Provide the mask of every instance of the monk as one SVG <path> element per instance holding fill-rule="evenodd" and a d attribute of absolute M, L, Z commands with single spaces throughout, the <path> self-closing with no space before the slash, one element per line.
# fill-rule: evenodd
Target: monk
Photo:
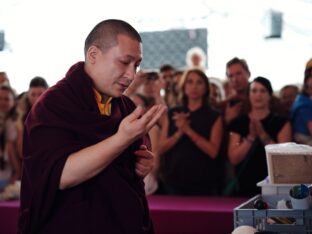
<path fill-rule="evenodd" d="M 154 233 L 153 226 L 150 218 L 144 190 L 143 178 L 151 171 L 153 164 L 153 158 L 147 133 L 167 109 L 162 105 L 156 105 L 144 114 L 140 106 L 136 108 L 132 101 L 122 94 L 133 80 L 142 59 L 142 43 L 140 35 L 131 25 L 121 20 L 110 19 L 103 21 L 96 25 L 87 37 L 85 43 L 85 61 L 76 63 L 70 68 L 65 77 L 45 92 L 32 108 L 26 120 L 25 125 L 23 149 L 23 167 L 20 214 L 18 226 L 18 233 L 25 234 L 48 234 L 52 233 L 99 234 Z"/>

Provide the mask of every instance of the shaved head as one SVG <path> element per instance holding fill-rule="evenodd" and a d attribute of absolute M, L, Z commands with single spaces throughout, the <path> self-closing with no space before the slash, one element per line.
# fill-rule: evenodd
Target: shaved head
<path fill-rule="evenodd" d="M 84 53 L 86 54 L 90 46 L 95 46 L 104 51 L 116 45 L 117 45 L 117 35 L 121 34 L 126 35 L 133 39 L 139 41 L 137 42 L 142 42 L 142 40 L 140 34 L 128 23 L 124 21 L 115 19 L 109 19 L 101 22 L 96 25 L 92 30 L 87 37 L 85 41 Z"/>

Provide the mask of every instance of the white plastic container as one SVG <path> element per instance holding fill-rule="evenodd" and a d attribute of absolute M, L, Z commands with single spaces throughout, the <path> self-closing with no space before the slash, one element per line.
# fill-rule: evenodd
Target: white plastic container
<path fill-rule="evenodd" d="M 298 184 L 274 184 L 270 183 L 269 178 L 266 178 L 266 179 L 259 182 L 257 184 L 258 187 L 261 187 L 261 194 L 264 195 L 289 195 L 289 192 L 291 188 Z M 307 184 L 306 184 L 307 186 L 309 185 Z"/>

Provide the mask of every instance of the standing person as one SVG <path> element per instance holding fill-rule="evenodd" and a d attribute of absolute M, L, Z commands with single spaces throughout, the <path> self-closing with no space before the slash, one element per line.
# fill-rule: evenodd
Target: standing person
<path fill-rule="evenodd" d="M 291 108 L 296 98 L 300 91 L 298 86 L 296 85 L 289 84 L 284 86 L 280 89 L 279 94 L 280 103 L 282 108 L 280 109 L 282 110 L 281 114 L 286 117 L 290 117 L 290 114 Z"/>
<path fill-rule="evenodd" d="M 174 103 L 172 103 L 172 95 L 174 95 L 174 87 L 175 83 L 174 76 L 176 70 L 172 65 L 168 64 L 165 64 L 160 67 L 160 73 L 159 71 L 160 76 L 160 80 L 164 83 L 162 84 L 165 92 L 164 95 L 164 100 L 168 107 L 172 107 Z"/>
<path fill-rule="evenodd" d="M 303 87 L 302 90 L 296 98 L 291 109 L 291 118 L 293 126 L 294 140 L 298 143 L 312 145 L 312 58 L 307 63 L 304 75 Z"/>
<path fill-rule="evenodd" d="M 170 194 L 183 195 L 217 195 L 221 172 L 217 158 L 222 140 L 223 127 L 221 115 L 209 106 L 209 83 L 208 78 L 202 70 L 198 69 L 192 69 L 184 73 L 181 79 L 181 100 L 182 106 L 178 106 L 170 109 L 168 115 L 163 118 L 162 125 L 159 149 L 160 159 L 160 181 L 163 186 L 159 191 Z"/>
<path fill-rule="evenodd" d="M 9 78 L 8 77 L 6 72 L 2 71 L 0 73 L 0 84 L 3 85 L 10 86 Z"/>
<path fill-rule="evenodd" d="M 17 147 L 18 155 L 21 159 L 22 157 L 23 133 L 24 129 L 24 123 L 31 108 L 37 100 L 48 88 L 49 87 L 47 82 L 44 78 L 37 76 L 33 78 L 32 78 L 29 84 L 29 88 L 28 91 L 23 93 L 19 96 L 17 109 L 18 115 L 18 117 L 16 121 L 17 135 Z"/>
<path fill-rule="evenodd" d="M 16 96 L 14 90 L 10 86 L 4 85 L 0 85 L 0 175 L 1 179 L 11 173 L 9 182 L 13 184 L 16 180 L 20 180 L 21 172 L 21 163 L 17 155 L 16 146 L 17 131 L 14 123 L 16 120 L 17 115 L 16 110 Z"/>
<path fill-rule="evenodd" d="M 37 76 L 33 78 L 32 78 L 29 84 L 29 86 L 28 91 L 21 94 L 19 98 L 19 101 L 18 106 L 20 110 L 22 117 L 22 121 L 24 122 L 31 108 L 40 96 L 47 90 L 49 86 L 47 82 L 43 77 Z"/>
<path fill-rule="evenodd" d="M 142 89 L 141 94 L 148 100 L 148 104 L 147 108 L 149 108 L 154 105 L 157 104 L 165 104 L 165 102 L 161 95 L 162 82 L 157 72 L 147 72 L 146 75 L 145 80 L 142 85 Z"/>
<path fill-rule="evenodd" d="M 251 73 L 248 65 L 245 59 L 234 57 L 226 63 L 226 72 L 227 81 L 226 85 L 224 85 L 226 93 L 226 99 L 218 103 L 214 103 L 216 108 L 222 110 L 225 127 L 225 131 L 220 152 L 220 161 L 223 161 L 225 165 L 225 175 L 222 183 L 225 186 L 231 181 L 234 173 L 234 169 L 232 165 L 228 160 L 228 149 L 229 125 L 233 120 L 239 116 L 248 112 L 248 94 L 249 80 Z M 229 195 L 225 193 L 224 195 Z"/>
<path fill-rule="evenodd" d="M 272 100 L 273 90 L 270 81 L 263 77 L 257 77 L 251 82 L 249 94 L 250 110 L 247 114 L 243 114 L 232 121 L 229 127 L 230 134 L 228 152 L 229 161 L 235 166 L 235 174 L 238 182 L 236 187 L 236 191 L 231 195 L 246 196 L 250 197 L 260 193 L 260 189 L 256 184 L 268 175 L 266 162 L 265 145 L 269 144 L 280 143 L 291 141 L 291 126 L 288 119 L 280 116 L 270 109 L 270 104 Z"/>
<path fill-rule="evenodd" d="M 132 26 L 121 20 L 110 19 L 101 22 L 95 26 L 87 37 L 85 43 L 85 62 L 79 62 L 71 67 L 64 78 L 44 93 L 32 108 L 25 123 L 23 156 L 24 163 L 23 167 L 20 216 L 19 223 L 19 233 L 27 234 L 44 233 L 71 233 L 80 234 L 91 233 L 95 234 L 110 233 L 122 234 L 127 233 L 154 233 L 148 210 L 144 189 L 143 177 L 151 171 L 153 160 L 153 155 L 149 149 L 149 141 L 146 134 L 164 112 L 166 108 L 162 105 L 156 105 L 144 114 L 141 107 L 136 108 L 132 101 L 122 94 L 133 80 L 138 67 L 142 59 L 142 44 L 140 35 Z"/>
<path fill-rule="evenodd" d="M 228 78 L 231 91 L 230 97 L 229 95 L 222 105 L 225 104 L 224 117 L 225 123 L 228 124 L 234 119 L 240 115 L 247 112 L 248 89 L 249 85 L 249 79 L 251 74 L 247 63 L 244 59 L 240 59 L 236 57 L 227 62 L 226 67 L 226 74 Z"/>

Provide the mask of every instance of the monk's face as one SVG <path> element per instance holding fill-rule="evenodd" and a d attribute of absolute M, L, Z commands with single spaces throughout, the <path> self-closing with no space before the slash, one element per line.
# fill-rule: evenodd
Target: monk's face
<path fill-rule="evenodd" d="M 142 47 L 141 43 L 125 35 L 121 34 L 117 36 L 117 45 L 110 48 L 105 51 L 102 51 L 98 48 L 89 49 L 88 55 L 89 57 L 87 73 L 90 75 L 93 80 L 95 88 L 103 95 L 107 97 L 120 97 L 134 79 L 138 67 L 142 59 Z"/>

